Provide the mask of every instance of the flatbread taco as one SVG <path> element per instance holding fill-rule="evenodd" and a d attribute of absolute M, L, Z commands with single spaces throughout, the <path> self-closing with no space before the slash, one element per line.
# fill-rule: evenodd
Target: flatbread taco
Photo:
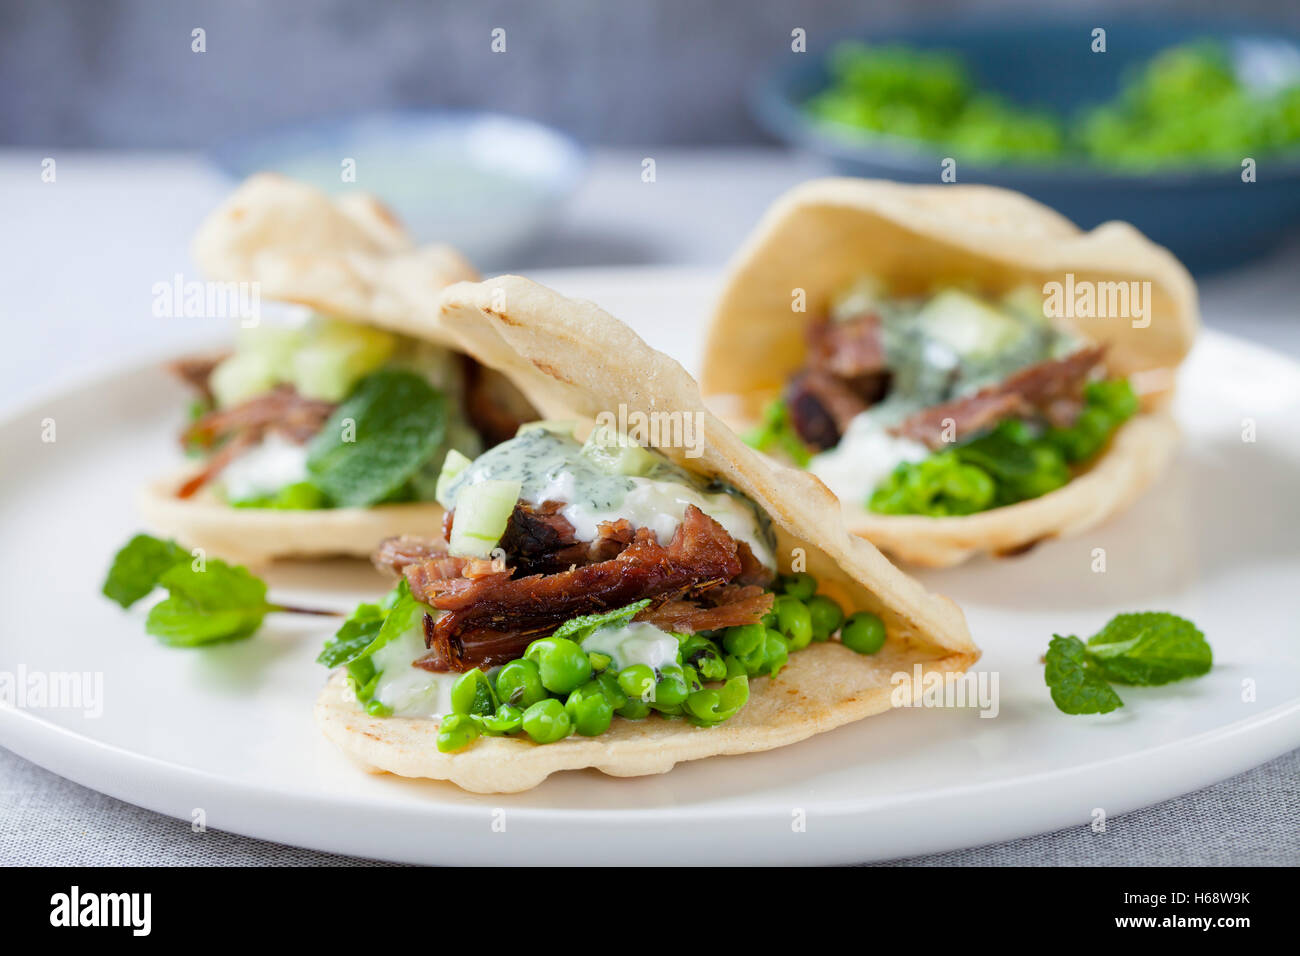
<path fill-rule="evenodd" d="M 826 179 L 805 183 L 777 201 L 735 258 L 709 328 L 701 377 L 705 400 L 755 447 L 808 470 L 839 496 L 849 528 L 898 558 L 925 566 L 951 566 L 979 553 L 1019 554 L 1044 540 L 1089 529 L 1129 506 L 1169 463 L 1178 434 L 1168 410 L 1176 368 L 1191 347 L 1199 321 L 1194 283 L 1176 259 L 1126 224 L 1113 222 L 1084 233 L 1056 213 L 1016 193 L 984 186 L 912 186 L 866 180 Z"/>
<path fill-rule="evenodd" d="M 444 513 L 434 497 L 434 483 L 449 448 L 475 453 L 513 435 L 519 423 L 537 416 L 510 382 L 465 355 L 436 327 L 436 297 L 447 284 L 478 277 L 472 267 L 448 245 L 415 246 L 385 207 L 361 193 L 334 199 L 311 187 L 264 173 L 250 178 L 204 221 L 193 242 L 193 258 L 210 280 L 256 291 L 257 308 L 241 316 L 233 351 L 182 359 L 171 366 L 195 393 L 189 421 L 180 437 L 192 463 L 148 484 L 138 501 L 146 522 L 186 544 L 250 564 L 287 556 L 365 555 L 384 537 L 401 532 L 437 531 Z"/>
<path fill-rule="evenodd" d="M 846 532 L 836 500 L 815 477 L 759 456 L 703 407 L 697 384 L 681 367 L 592 303 L 572 300 L 523 278 L 508 276 L 446 289 L 437 323 L 482 364 L 508 377 L 544 417 L 483 454 L 447 453 L 436 491 L 448 514 L 442 534 L 398 536 L 379 545 L 373 559 L 397 584 L 380 604 L 362 604 L 326 645 L 319 662 L 336 669 L 317 701 L 315 715 L 326 736 L 362 766 L 407 777 L 446 780 L 474 792 L 514 792 L 532 788 L 557 771 L 592 768 L 613 776 L 656 775 L 686 760 L 772 749 L 912 701 L 920 685 L 963 672 L 978 656 L 959 608 L 894 568 L 873 545 Z"/>

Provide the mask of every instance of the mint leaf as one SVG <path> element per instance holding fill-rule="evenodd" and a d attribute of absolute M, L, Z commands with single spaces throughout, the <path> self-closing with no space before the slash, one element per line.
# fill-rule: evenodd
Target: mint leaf
<path fill-rule="evenodd" d="M 1089 667 L 1087 647 L 1077 637 L 1054 635 L 1046 655 L 1045 681 L 1050 690 L 1053 701 L 1061 712 L 1069 714 L 1087 714 L 1108 713 L 1122 706 L 1123 702 L 1102 676 Z"/>
<path fill-rule="evenodd" d="M 331 668 L 347 663 L 354 659 L 372 643 L 382 627 L 387 611 L 378 605 L 363 603 L 356 608 L 352 615 L 326 643 L 316 661 L 325 666 Z"/>
<path fill-rule="evenodd" d="M 1144 612 L 1118 615 L 1088 641 L 1087 650 L 1091 663 L 1107 680 L 1130 685 L 1154 686 L 1207 673 L 1212 668 L 1212 651 L 1203 634 L 1188 620 L 1167 612 Z"/>
<path fill-rule="evenodd" d="M 652 602 L 647 598 L 618 609 L 576 617 L 569 620 L 556 629 L 551 636 L 557 638 L 566 638 L 579 643 L 597 629 L 605 626 L 626 624 L 633 617 Z"/>
<path fill-rule="evenodd" d="M 363 705 L 371 702 L 376 684 L 382 672 L 377 670 L 372 660 L 373 654 L 388 643 L 404 634 L 414 623 L 417 617 L 429 612 L 429 608 L 411 596 L 408 583 L 403 578 L 379 605 L 362 603 L 327 644 L 316 660 L 327 667 L 344 665 L 356 696 Z"/>
<path fill-rule="evenodd" d="M 398 369 L 382 369 L 364 378 L 332 415 L 309 445 L 307 466 L 315 485 L 337 506 L 366 507 L 400 496 L 421 466 L 440 449 L 444 439 L 447 405 L 444 395 L 432 387 L 422 375 Z"/>
<path fill-rule="evenodd" d="M 146 631 L 168 645 L 189 647 L 247 638 L 255 632 L 272 606 L 266 602 L 266 584 L 242 567 L 229 565 L 217 559 L 209 559 L 204 571 L 196 571 L 188 563 L 174 565 L 160 576 L 158 583 L 170 591 L 170 596 L 151 609 L 146 622 Z"/>
<path fill-rule="evenodd" d="M 164 572 L 181 562 L 189 562 L 191 554 L 173 541 L 159 539 L 146 534 L 138 534 L 117 552 L 102 588 L 102 593 L 122 606 L 128 608 L 153 590 Z"/>

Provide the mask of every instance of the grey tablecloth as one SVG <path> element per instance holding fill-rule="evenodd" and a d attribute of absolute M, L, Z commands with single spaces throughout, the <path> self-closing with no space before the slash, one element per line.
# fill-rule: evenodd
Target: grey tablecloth
<path fill-rule="evenodd" d="M 1300 754 L 1298 750 L 1224 782 L 1150 808 L 1111 819 L 1104 834 L 1094 834 L 1086 825 L 995 845 L 895 861 L 902 865 L 1239 865 L 1300 865 Z M 355 865 L 376 862 L 274 844 L 217 831 L 193 834 L 188 821 L 176 820 L 103 795 L 56 776 L 4 749 L 0 753 L 0 865 L 244 865 L 248 866 Z"/>

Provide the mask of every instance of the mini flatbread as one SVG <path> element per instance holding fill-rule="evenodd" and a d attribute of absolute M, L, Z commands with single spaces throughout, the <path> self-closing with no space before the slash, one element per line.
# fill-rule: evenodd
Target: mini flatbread
<path fill-rule="evenodd" d="M 1157 385 L 1144 399 L 1142 412 L 1123 426 L 1088 471 L 1062 488 L 1032 500 L 970 516 L 942 517 L 874 515 L 856 502 L 843 503 L 847 525 L 902 560 L 925 566 L 949 566 L 979 553 L 1020 554 L 1040 541 L 1089 529 L 1127 507 L 1168 466 L 1179 432 L 1167 411 L 1176 367 L 1191 347 L 1199 323 L 1195 285 L 1173 256 L 1125 223 L 1111 222 L 1085 233 L 1053 211 L 1017 193 L 986 186 L 915 186 L 857 179 L 823 179 L 800 185 L 776 202 L 735 257 L 710 324 L 701 376 L 702 390 L 711 408 L 738 429 L 747 429 L 805 360 L 805 324 L 828 309 L 832 296 L 863 275 L 879 276 L 897 294 L 919 293 L 943 284 L 969 285 L 995 295 L 1026 284 L 1064 283 L 1067 272 L 1079 283 L 1150 282 L 1145 327 L 1135 327 L 1129 318 L 1063 318 L 1083 338 L 1108 345 L 1106 368 L 1119 375 L 1140 376 Z M 792 309 L 796 290 L 803 290 L 805 312 Z"/>
<path fill-rule="evenodd" d="M 546 417 L 590 422 L 607 413 L 634 423 L 642 416 L 689 416 L 702 441 L 689 447 L 659 442 L 661 451 L 684 466 L 726 480 L 757 502 L 773 520 L 781 569 L 790 570 L 792 555 L 803 554 L 807 569 L 847 611 L 870 610 L 884 618 L 888 637 L 881 653 L 862 656 L 837 643 L 815 644 L 791 655 L 789 665 L 775 678 L 753 680 L 749 703 L 730 722 L 708 729 L 656 716 L 638 722 L 617 718 L 609 732 L 594 738 L 572 737 L 546 746 L 515 738 L 482 738 L 460 753 L 442 754 L 436 748 L 436 721 L 368 716 L 358 708 L 340 674 L 332 679 L 317 700 L 315 716 L 328 737 L 364 767 L 411 777 L 443 779 L 475 792 L 512 792 L 529 789 L 556 771 L 593 768 L 618 777 L 666 772 L 680 760 L 769 750 L 908 702 L 914 665 L 926 672 L 957 676 L 979 657 L 961 612 L 950 600 L 928 592 L 888 562 L 872 544 L 845 531 L 836 499 L 811 475 L 773 463 L 750 449 L 703 406 L 697 384 L 676 361 L 650 348 L 626 326 L 591 303 L 567 298 L 523 278 L 507 276 L 480 283 L 454 285 L 443 292 L 440 325 L 479 361 L 506 374 Z"/>
<path fill-rule="evenodd" d="M 333 199 L 316 189 L 275 174 L 258 174 L 248 179 L 202 223 L 192 243 L 192 256 L 206 276 L 217 281 L 258 283 L 263 299 L 306 305 L 318 312 L 455 347 L 439 330 L 436 320 L 438 295 L 448 284 L 478 277 L 472 265 L 447 245 L 415 246 L 391 212 L 374 198 L 356 193 Z M 347 508 L 294 511 L 232 508 L 210 493 L 181 499 L 175 493 L 197 469 L 191 468 L 149 483 L 139 494 L 136 503 L 147 525 L 191 547 L 201 547 L 232 560 L 255 565 L 282 557 L 367 556 L 381 538 L 398 533 L 437 533 L 444 511 L 434 503 L 405 503 L 365 509 Z"/>

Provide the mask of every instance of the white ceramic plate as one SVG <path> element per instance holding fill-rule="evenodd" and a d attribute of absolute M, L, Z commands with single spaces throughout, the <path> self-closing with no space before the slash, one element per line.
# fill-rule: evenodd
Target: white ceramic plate
<path fill-rule="evenodd" d="M 372 776 L 357 770 L 327 744 L 311 721 L 311 703 L 326 674 L 312 661 L 329 626 L 275 618 L 249 642 L 192 652 L 164 649 L 142 632 L 144 609 L 125 613 L 97 594 L 110 555 L 138 526 L 130 503 L 136 486 L 172 459 L 183 393 L 152 365 L 121 370 L 29 405 L 0 421 L 4 466 L 0 484 L 0 675 L 102 674 L 102 714 L 88 717 L 79 710 L 0 707 L 0 743 L 65 776 L 120 798 L 190 821 L 201 810 L 207 826 L 293 844 L 373 857 L 419 862 L 742 863 L 863 861 L 973 845 L 1069 826 L 1089 826 L 1097 809 L 1110 816 L 1214 782 L 1300 745 L 1300 365 L 1223 335 L 1205 334 L 1185 368 L 1178 410 L 1188 439 L 1173 471 L 1128 514 L 1081 538 L 1044 544 L 1022 560 L 980 562 L 924 578 L 962 604 L 985 655 L 977 667 L 999 678 L 1000 712 L 990 720 L 973 709 L 921 709 L 882 715 L 771 753 L 697 761 L 658 777 L 618 781 L 593 772 L 562 774 L 526 795 L 478 797 L 441 784 Z M 1119 610 L 1170 609 L 1193 618 L 1213 643 L 1217 666 L 1204 678 L 1158 689 L 1121 689 L 1127 707 L 1105 718 L 1068 717 L 1055 712 L 1042 681 L 1040 656 L 1053 632 L 1089 635 Z M 670 271 L 555 273 L 541 279 L 599 302 L 691 365 L 713 282 L 707 275 Z M 269 576 L 274 594 L 341 608 L 385 590 L 381 579 L 360 562 L 285 566 Z M 41 442 L 43 419 L 55 421 L 56 442 Z M 1107 571 L 1092 571 L 1095 548 L 1106 549 Z M 1241 440 L 1247 418 L 1258 440 Z"/>

